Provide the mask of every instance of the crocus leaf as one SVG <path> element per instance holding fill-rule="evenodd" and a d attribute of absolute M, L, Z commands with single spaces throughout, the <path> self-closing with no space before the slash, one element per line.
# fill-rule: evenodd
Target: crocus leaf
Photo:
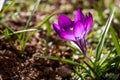
<path fill-rule="evenodd" d="M 79 76 L 78 79 L 80 76 L 80 80 L 85 80 L 83 75 L 79 72 L 78 71 L 75 67 L 74 70 L 74 72 Z"/>
<path fill-rule="evenodd" d="M 94 75 L 94 76 L 98 76 L 98 74 L 94 69 L 94 67 L 93 67 L 85 61 L 84 62 L 86 65 Z"/>
<path fill-rule="evenodd" d="M 118 37 L 113 27 L 111 25 L 110 29 L 110 33 L 112 37 L 112 40 L 116 49 L 117 54 L 120 56 L 120 45 L 118 39 Z"/>
<path fill-rule="evenodd" d="M 51 56 L 36 56 L 36 58 L 40 58 L 52 60 L 65 62 L 73 65 L 80 66 L 80 64 L 71 60 L 67 59 L 60 58 Z"/>
<path fill-rule="evenodd" d="M 88 73 L 92 80 L 94 79 L 91 73 L 90 74 L 90 70 L 95 74 L 96 74 L 92 67 L 87 63 L 85 61 L 85 63 L 89 69 L 88 69 L 83 65 L 82 65 L 77 62 L 73 61 L 69 59 L 66 59 L 58 57 L 48 56 L 35 56 L 35 58 L 47 59 L 51 60 L 60 61 L 71 64 L 72 65 L 79 66 L 87 72 L 85 73 Z"/>
<path fill-rule="evenodd" d="M 100 61 L 99 60 L 101 56 L 101 53 L 103 49 L 103 47 L 107 33 L 108 31 L 113 18 L 114 12 L 114 8 L 113 10 L 105 25 L 105 28 L 100 38 L 98 45 L 96 49 L 96 57 L 95 55 L 96 61 Z"/>
<path fill-rule="evenodd" d="M 120 55 L 119 57 L 118 55 L 114 57 L 107 62 L 106 68 L 109 69 L 107 68 L 116 69 L 112 71 L 116 72 L 114 71 L 119 70 L 120 59 Z M 113 66 L 113 64 L 114 64 L 114 65 Z"/>

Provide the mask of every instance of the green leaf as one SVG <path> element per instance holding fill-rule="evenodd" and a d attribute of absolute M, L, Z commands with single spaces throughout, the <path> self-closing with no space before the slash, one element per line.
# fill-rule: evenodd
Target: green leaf
<path fill-rule="evenodd" d="M 120 45 L 118 39 L 118 37 L 113 27 L 111 25 L 110 29 L 110 33 L 112 37 L 112 40 L 116 49 L 117 54 L 120 56 Z"/>
<path fill-rule="evenodd" d="M 29 27 L 30 23 L 37 8 L 37 9 L 41 0 L 38 0 L 36 2 L 33 9 L 32 9 L 31 14 L 28 20 L 27 20 L 27 23 L 26 23 L 25 29 L 27 29 Z M 24 51 L 25 45 L 27 41 L 26 41 L 26 33 L 24 32 L 22 34 L 19 35 L 21 36 L 20 40 L 19 40 L 21 42 L 21 45 L 20 45 L 20 50 Z M 22 35 L 22 36 L 21 36 Z"/>
<path fill-rule="evenodd" d="M 98 76 L 98 75 L 96 71 L 95 72 L 94 67 L 90 66 L 85 60 L 84 62 L 87 66 L 97 78 Z"/>
<path fill-rule="evenodd" d="M 67 59 L 61 58 L 50 56 L 36 56 L 36 58 L 40 58 L 52 60 L 60 61 L 68 63 L 73 65 L 80 66 L 80 64 L 71 60 Z"/>
<path fill-rule="evenodd" d="M 12 0 L 7 6 L 3 8 L 2 12 L 0 14 L 0 18 L 4 13 L 4 12 L 8 10 L 9 8 L 10 7 L 14 4 L 16 0 Z"/>
<path fill-rule="evenodd" d="M 100 64 L 98 65 L 101 65 L 105 62 L 109 55 L 110 55 L 111 51 L 107 51 L 109 52 L 103 56 L 100 60 Z"/>
<path fill-rule="evenodd" d="M 78 72 L 78 70 L 74 68 L 75 73 L 80 77 L 80 80 L 85 80 L 83 75 L 82 74 Z"/>
<path fill-rule="evenodd" d="M 16 34 L 22 33 L 25 32 L 30 32 L 37 31 L 37 29 L 25 29 L 27 30 L 22 30 L 10 33 L 9 36 Z M 0 37 L 0 39 L 2 39 L 6 37 L 4 35 Z M 6 29 L 8 29 L 7 27 Z"/>
<path fill-rule="evenodd" d="M 36 28 L 39 29 L 43 26 L 41 25 L 43 25 L 54 15 L 56 15 L 54 13 L 52 14 L 47 17 L 41 22 L 38 24 Z"/>
<path fill-rule="evenodd" d="M 25 29 L 27 29 L 28 28 L 33 17 L 35 12 L 39 6 L 39 5 L 41 1 L 42 0 L 37 0 L 32 11 L 31 10 L 31 15 L 30 15 L 28 20 L 27 21 L 26 26 L 25 24 Z"/>
<path fill-rule="evenodd" d="M 120 56 L 116 56 L 114 57 L 107 62 L 106 68 L 109 69 L 115 69 L 114 72 L 116 72 L 120 67 Z M 113 64 L 114 64 L 114 65 L 113 66 Z"/>
<path fill-rule="evenodd" d="M 96 56 L 96 61 L 100 61 L 99 60 L 101 56 L 101 54 L 105 40 L 106 36 L 108 31 L 113 18 L 114 12 L 115 10 L 113 8 L 113 10 L 105 25 L 105 28 L 100 38 L 98 45 L 96 49 L 96 54 L 95 58 Z"/>
<path fill-rule="evenodd" d="M 47 17 L 36 26 L 37 31 L 38 30 L 50 19 L 54 14 L 52 14 Z M 34 31 L 29 34 L 31 35 L 28 35 L 27 39 L 26 37 L 26 42 L 33 36 L 36 31 Z"/>
<path fill-rule="evenodd" d="M 59 57 L 47 56 L 37 56 L 34 58 L 40 58 L 52 60 L 60 61 L 71 64 L 77 66 L 79 66 L 87 72 L 85 73 L 88 73 L 92 80 L 94 79 L 91 73 L 90 72 L 91 69 L 94 74 L 95 71 L 93 69 L 88 63 L 84 62 L 90 70 L 88 70 L 85 66 L 80 64 L 80 63 L 73 61 L 69 59 L 59 58 L 61 57 L 57 58 Z"/>
<path fill-rule="evenodd" d="M 5 33 L 4 34 L 6 38 L 10 39 L 11 37 L 10 36 L 10 32 L 8 28 L 5 28 Z"/>
<path fill-rule="evenodd" d="M 14 32 L 10 27 L 6 25 L 2 22 L 0 22 L 0 26 L 1 25 L 9 30 L 10 33 L 13 33 Z"/>
<path fill-rule="evenodd" d="M 49 20 L 46 22 L 47 30 L 47 35 L 50 36 L 51 34 L 51 24 Z"/>

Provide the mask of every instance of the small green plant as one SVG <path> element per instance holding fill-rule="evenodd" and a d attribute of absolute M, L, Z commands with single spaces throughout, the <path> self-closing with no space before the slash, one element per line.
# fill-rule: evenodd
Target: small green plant
<path fill-rule="evenodd" d="M 18 49 L 20 53 L 19 55 L 22 56 L 24 56 L 24 52 L 26 44 L 35 33 L 38 29 L 39 30 L 45 23 L 47 26 L 47 32 L 49 36 L 50 34 L 50 24 L 49 19 L 55 14 L 52 14 L 47 17 L 36 26 L 35 27 L 34 29 L 29 29 L 29 26 L 33 16 L 35 12 L 38 7 L 41 0 L 37 0 L 35 4 L 33 9 L 31 10 L 31 14 L 28 19 L 27 21 L 24 29 L 19 31 L 14 31 L 8 26 L 4 24 L 5 23 L 1 21 L 0 24 L 1 25 L 5 28 L 5 31 L 0 31 L 3 35 L 4 36 L 0 36 L 0 40 L 1 39 L 5 38 L 9 40 L 10 44 L 16 44 L 19 45 L 19 49 Z M 16 0 L 12 0 L 7 6 L 5 6 L 0 14 L 1 19 L 2 17 L 2 16 L 5 12 L 5 11 L 9 9 L 9 7 L 13 5 L 13 3 L 14 5 Z M 12 39 L 12 36 L 15 35 L 17 36 L 17 38 L 14 42 Z M 27 32 L 31 32 L 28 34 L 27 36 Z M 13 46 L 15 45 L 11 45 Z"/>
<path fill-rule="evenodd" d="M 116 80 L 118 78 L 119 74 L 117 71 L 117 69 L 120 69 L 120 54 L 119 49 L 120 51 L 120 46 L 118 40 L 118 38 L 114 30 L 110 25 L 112 21 L 114 14 L 115 9 L 113 9 L 110 16 L 107 21 L 105 25 L 104 26 L 103 32 L 100 37 L 98 45 L 97 45 L 95 53 L 93 52 L 95 51 L 88 52 L 84 51 L 84 50 L 88 50 L 86 48 L 83 50 L 83 48 L 85 45 L 86 44 L 82 45 L 84 43 L 77 43 L 78 46 L 81 50 L 83 54 L 88 54 L 90 55 L 88 56 L 84 55 L 85 56 L 81 61 L 80 63 L 73 60 L 60 58 L 51 56 L 35 56 L 38 58 L 44 58 L 52 60 L 62 61 L 80 67 L 73 68 L 75 73 L 74 76 L 78 77 L 77 78 L 77 80 L 109 80 Z M 80 23 L 74 23 L 72 30 L 71 29 L 72 21 L 70 24 L 70 19 L 60 15 L 60 17 L 58 19 L 58 25 L 54 23 L 53 26 L 55 30 L 59 35 L 62 38 L 68 40 L 70 40 L 76 43 L 76 41 L 81 41 L 79 40 L 75 40 L 77 39 L 73 37 L 78 35 L 79 38 L 84 32 L 84 30 L 81 30 L 81 26 L 82 27 L 86 27 Z M 109 30 L 110 27 L 110 32 L 112 37 L 115 48 L 114 48 L 110 50 L 105 54 L 103 54 L 103 49 L 106 37 Z M 79 10 L 77 14 L 77 19 L 74 20 L 80 19 L 77 21 L 82 21 L 82 17 L 86 18 L 85 17 Z M 117 54 L 115 55 L 111 54 L 116 51 Z M 94 56 L 90 56 L 91 53 L 94 53 Z M 79 28 L 75 29 L 76 26 L 80 27 L 80 30 Z M 115 71 L 108 72 L 111 70 L 112 70 L 115 69 Z M 86 17 L 89 19 L 90 19 L 89 16 Z M 82 37 L 80 38 L 84 39 L 84 37 Z M 88 23 L 92 24 L 89 22 L 88 22 Z M 64 24 L 67 23 L 69 24 Z M 91 20 L 87 20 L 89 21 Z M 70 26 L 70 30 L 69 28 Z M 73 33 L 72 31 L 73 29 Z M 61 19 L 63 20 L 60 20 Z M 62 22 L 63 21 L 65 22 Z M 62 28 L 64 29 L 61 29 Z M 75 32 L 76 31 L 78 32 Z M 80 32 L 81 31 L 83 32 Z"/>

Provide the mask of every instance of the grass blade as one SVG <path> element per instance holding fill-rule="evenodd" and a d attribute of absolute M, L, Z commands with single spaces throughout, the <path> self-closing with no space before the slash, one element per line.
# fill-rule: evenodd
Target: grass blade
<path fill-rule="evenodd" d="M 26 30 L 29 26 L 31 21 L 36 10 L 39 5 L 39 4 L 41 0 L 37 0 L 32 11 L 31 10 L 31 14 L 28 20 L 27 21 L 25 28 Z M 21 38 L 23 39 L 19 39 L 23 41 L 21 41 L 20 50 L 24 51 L 25 46 L 26 42 L 26 36 L 25 38 L 26 34 L 25 32 L 23 33 L 19 36 L 23 35 L 22 36 Z"/>
<path fill-rule="evenodd" d="M 103 56 L 105 57 L 102 57 L 101 61 L 100 59 L 100 64 L 98 65 L 101 65 L 105 62 L 109 55 L 110 55 L 111 51 L 107 51 L 109 52 Z"/>
<path fill-rule="evenodd" d="M 54 14 L 52 14 L 47 17 L 41 22 L 36 26 L 37 31 L 38 30 L 50 19 Z M 36 31 L 34 31 L 29 34 L 31 35 L 28 35 L 27 39 L 26 37 L 26 42 L 33 36 Z"/>
<path fill-rule="evenodd" d="M 116 49 L 117 54 L 120 56 L 120 45 L 118 39 L 118 37 L 113 27 L 111 25 L 110 30 L 110 31 L 112 38 L 112 40 Z"/>
<path fill-rule="evenodd" d="M 9 36 L 22 33 L 25 32 L 29 32 L 33 31 L 31 32 L 38 30 L 36 29 L 25 29 L 27 30 L 22 30 L 10 33 Z M 0 39 L 6 38 L 5 37 L 5 35 L 4 35 L 0 37 Z"/>
<path fill-rule="evenodd" d="M 8 26 L 1 22 L 0 21 L 0 25 L 1 25 L 9 30 L 10 34 L 11 33 L 15 32 Z"/>
<path fill-rule="evenodd" d="M 102 34 L 97 47 L 96 50 L 96 54 L 95 58 L 96 56 L 96 61 L 100 61 L 99 60 L 101 56 L 101 54 L 105 40 L 105 38 L 109 29 L 111 23 L 113 18 L 114 12 L 115 10 L 113 8 L 113 10 L 105 25 L 105 28 Z"/>
<path fill-rule="evenodd" d="M 29 27 L 30 23 L 30 22 L 32 19 L 35 12 L 38 7 L 40 2 L 41 2 L 41 0 L 37 0 L 33 9 L 31 12 L 31 15 L 27 21 L 25 28 L 26 29 Z"/>
<path fill-rule="evenodd" d="M 50 36 L 51 34 L 51 24 L 49 20 L 46 22 L 47 30 L 47 35 Z"/>
<path fill-rule="evenodd" d="M 7 9 L 8 11 L 8 8 L 12 6 L 15 2 L 17 0 L 13 0 L 4 8 L 3 9 L 1 13 L 0 14 L 0 18 Z"/>
<path fill-rule="evenodd" d="M 56 15 L 54 13 L 52 14 L 47 17 L 41 22 L 38 24 L 36 28 L 39 29 L 43 26 L 41 25 L 43 25 L 54 15 Z"/>

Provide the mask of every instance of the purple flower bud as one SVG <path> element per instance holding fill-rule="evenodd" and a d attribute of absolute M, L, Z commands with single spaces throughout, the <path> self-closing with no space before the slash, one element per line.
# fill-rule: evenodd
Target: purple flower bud
<path fill-rule="evenodd" d="M 80 9 L 79 8 L 76 12 L 75 18 L 74 21 L 73 21 L 67 17 L 63 15 L 59 15 L 58 18 L 58 24 L 54 23 L 53 22 L 53 27 L 56 32 L 56 34 L 57 32 L 59 36 L 63 39 L 72 41 L 76 44 L 77 44 L 81 51 L 82 51 L 85 55 L 87 50 L 86 45 L 86 38 L 91 29 L 93 21 L 92 15 L 89 13 L 88 15 L 84 15 Z"/>

